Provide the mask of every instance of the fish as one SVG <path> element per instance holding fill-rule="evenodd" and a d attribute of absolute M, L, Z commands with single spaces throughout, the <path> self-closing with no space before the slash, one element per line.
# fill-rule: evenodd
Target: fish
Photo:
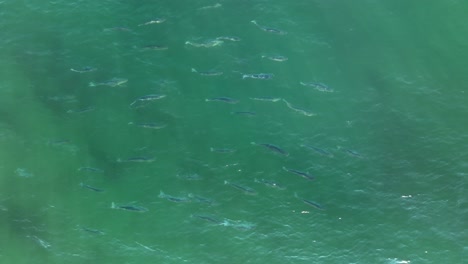
<path fill-rule="evenodd" d="M 136 244 L 147 250 L 151 252 L 155 252 L 159 250 L 156 250 L 140 243 L 136 241 L 135 242 Z"/>
<path fill-rule="evenodd" d="M 75 103 L 79 101 L 75 95 L 64 95 L 62 96 L 48 96 L 47 99 L 52 101 L 68 103 Z"/>
<path fill-rule="evenodd" d="M 164 94 L 148 94 L 150 95 L 145 95 L 140 97 L 135 100 L 136 101 L 149 101 L 158 100 L 166 97 L 166 95 Z"/>
<path fill-rule="evenodd" d="M 131 30 L 127 27 L 114 27 L 110 28 L 105 28 L 103 31 L 107 32 L 112 31 L 130 32 Z"/>
<path fill-rule="evenodd" d="M 308 200 L 300 198 L 303 202 L 307 204 L 320 210 L 324 210 L 324 208 L 319 204 L 315 202 Z"/>
<path fill-rule="evenodd" d="M 277 184 L 278 183 L 269 180 L 263 179 L 256 179 L 255 177 L 254 182 L 259 183 L 261 183 L 269 187 L 274 188 L 280 190 L 285 190 L 286 188 Z"/>
<path fill-rule="evenodd" d="M 213 205 L 216 203 L 213 200 L 208 198 L 197 195 L 190 193 L 189 192 L 188 197 L 191 199 L 196 202 L 205 204 L 209 205 Z"/>
<path fill-rule="evenodd" d="M 139 212 L 145 212 L 149 211 L 148 209 L 143 207 L 131 205 L 118 205 L 113 202 L 111 204 L 111 209 L 119 209 L 128 211 Z"/>
<path fill-rule="evenodd" d="M 209 98 L 204 100 L 207 102 L 223 102 L 231 104 L 235 104 L 239 102 L 238 100 L 232 98 L 226 97 L 216 97 L 214 98 Z"/>
<path fill-rule="evenodd" d="M 246 194 L 252 195 L 256 195 L 258 193 L 255 190 L 249 187 L 241 185 L 236 183 L 232 183 L 225 180 L 224 183 L 224 184 L 229 185 L 239 190 L 240 190 Z"/>
<path fill-rule="evenodd" d="M 333 92 L 333 89 L 332 89 L 325 84 L 321 83 L 313 82 L 300 82 L 301 85 L 306 86 L 312 87 L 317 90 L 323 92 Z"/>
<path fill-rule="evenodd" d="M 224 40 L 236 42 L 240 41 L 242 40 L 238 37 L 232 36 L 223 36 L 215 38 L 218 40 L 224 41 Z"/>
<path fill-rule="evenodd" d="M 159 24 L 164 22 L 167 20 L 164 18 L 156 18 L 154 19 L 149 21 L 138 25 L 139 26 L 144 26 L 154 24 Z"/>
<path fill-rule="evenodd" d="M 29 236 L 29 235 L 26 237 L 34 239 L 39 245 L 46 249 L 50 248 L 51 246 L 51 244 L 44 240 L 43 240 L 36 236 Z"/>
<path fill-rule="evenodd" d="M 306 179 L 310 180 L 314 180 L 315 177 L 305 172 L 299 171 L 294 169 L 290 169 L 283 166 L 283 170 L 284 170 L 291 173 L 304 177 Z"/>
<path fill-rule="evenodd" d="M 262 58 L 266 58 L 273 61 L 282 62 L 287 61 L 288 59 L 287 57 L 279 55 L 270 56 L 262 55 Z"/>
<path fill-rule="evenodd" d="M 97 192 L 102 192 L 105 190 L 97 188 L 96 188 L 89 185 L 83 184 L 85 183 L 80 183 L 80 185 L 83 189 L 84 188 Z"/>
<path fill-rule="evenodd" d="M 220 224 L 224 223 L 222 221 L 211 216 L 206 215 L 202 215 L 196 214 L 195 215 L 191 215 L 191 217 L 193 217 L 209 222 L 220 225 Z"/>
<path fill-rule="evenodd" d="M 105 171 L 103 170 L 98 168 L 88 167 L 81 167 L 77 170 L 80 171 L 86 171 L 91 172 L 102 173 Z"/>
<path fill-rule="evenodd" d="M 275 102 L 279 102 L 277 101 L 283 100 L 281 98 L 271 97 L 250 97 L 251 100 L 264 101 Z"/>
<path fill-rule="evenodd" d="M 18 168 L 15 170 L 15 174 L 21 177 L 30 178 L 28 177 L 33 177 L 34 175 L 34 174 L 23 168 Z"/>
<path fill-rule="evenodd" d="M 184 180 L 195 181 L 202 180 L 203 178 L 203 177 L 196 173 L 191 173 L 193 174 L 178 174 L 177 177 Z"/>
<path fill-rule="evenodd" d="M 147 45 L 149 46 L 145 46 L 141 49 L 146 50 L 156 50 L 160 51 L 163 50 L 167 50 L 168 48 L 168 46 L 160 45 Z"/>
<path fill-rule="evenodd" d="M 353 150 L 340 147 L 337 148 L 342 150 L 342 151 L 350 156 L 358 158 L 364 158 L 361 154 Z"/>
<path fill-rule="evenodd" d="M 211 147 L 210 150 L 211 152 L 226 153 L 232 153 L 236 151 L 235 149 L 225 148 L 215 148 Z"/>
<path fill-rule="evenodd" d="M 198 10 L 204 10 L 218 8 L 223 6 L 219 3 L 217 3 L 214 5 L 206 6 L 198 8 Z"/>
<path fill-rule="evenodd" d="M 269 33 L 272 33 L 280 35 L 286 35 L 287 33 L 288 32 L 279 29 L 268 27 L 262 26 L 258 24 L 256 20 L 252 20 L 251 23 L 252 23 L 258 27 L 262 30 Z"/>
<path fill-rule="evenodd" d="M 307 200 L 302 198 L 296 195 L 298 194 L 296 193 L 295 192 L 294 196 L 304 202 L 304 203 L 313 207 L 320 210 L 324 210 L 325 208 L 321 205 L 313 201 Z"/>
<path fill-rule="evenodd" d="M 296 107 L 292 106 L 289 102 L 284 99 L 282 99 L 286 104 L 288 108 L 289 108 L 306 116 L 316 116 L 316 114 L 306 110 Z"/>
<path fill-rule="evenodd" d="M 200 72 L 193 68 L 192 67 L 191 72 L 194 72 L 200 74 L 198 75 L 207 76 L 218 76 L 223 74 L 223 72 L 219 71 L 208 71 Z"/>
<path fill-rule="evenodd" d="M 266 143 L 259 143 L 251 142 L 252 145 L 256 145 L 263 146 L 272 151 L 280 154 L 285 156 L 289 156 L 289 153 L 277 146 L 272 144 Z"/>
<path fill-rule="evenodd" d="M 273 78 L 274 76 L 273 74 L 269 73 L 260 73 L 256 74 L 244 74 L 242 75 L 242 79 L 246 79 L 248 78 L 255 79 L 268 80 Z"/>
<path fill-rule="evenodd" d="M 195 47 L 200 47 L 209 48 L 219 46 L 223 44 L 224 42 L 224 41 L 217 39 L 212 39 L 214 40 L 209 40 L 202 42 L 195 42 L 187 41 L 186 40 L 185 45 L 189 45 Z"/>
<path fill-rule="evenodd" d="M 163 123 L 136 123 L 130 122 L 127 124 L 131 125 L 135 125 L 142 128 L 155 129 L 161 129 L 167 127 L 167 124 Z"/>
<path fill-rule="evenodd" d="M 104 235 L 106 234 L 102 231 L 95 229 L 93 229 L 85 227 L 81 227 L 81 230 L 84 231 L 85 231 L 92 234 L 99 235 Z"/>
<path fill-rule="evenodd" d="M 250 230 L 256 228 L 256 224 L 250 222 L 238 220 L 234 220 L 228 219 L 226 218 L 221 224 L 222 226 L 231 227 L 241 230 L 245 231 Z"/>
<path fill-rule="evenodd" d="M 89 85 L 90 87 L 101 86 L 107 86 L 114 87 L 122 85 L 128 82 L 128 79 L 120 78 L 113 78 L 109 80 L 108 81 L 96 83 L 97 82 L 90 82 Z"/>
<path fill-rule="evenodd" d="M 86 66 L 80 69 L 76 69 L 72 68 L 70 70 L 74 72 L 80 73 L 84 73 L 96 71 L 97 69 L 97 68 L 89 66 Z"/>
<path fill-rule="evenodd" d="M 164 94 L 148 94 L 150 95 L 146 95 L 139 97 L 132 102 L 129 106 L 131 107 L 129 108 L 135 108 L 143 106 L 141 105 L 146 105 L 147 102 L 158 100 L 166 97 L 166 95 Z"/>
<path fill-rule="evenodd" d="M 142 163 L 147 162 L 145 163 L 154 162 L 155 160 L 155 158 L 151 157 L 145 157 L 139 156 L 141 157 L 133 157 L 125 159 L 117 159 L 117 162 L 135 162 Z"/>
<path fill-rule="evenodd" d="M 301 147 L 304 147 L 312 150 L 324 156 L 333 157 L 333 154 L 323 149 L 309 145 L 303 144 L 302 143 Z"/>
<path fill-rule="evenodd" d="M 80 114 L 93 111 L 96 109 L 93 107 L 85 107 L 85 108 L 74 110 L 69 110 L 65 113 L 74 114 Z"/>
<path fill-rule="evenodd" d="M 178 202 L 176 203 L 185 202 L 190 202 L 192 201 L 188 198 L 184 197 L 177 197 L 165 194 L 163 191 L 160 191 L 160 194 L 157 196 L 160 198 L 162 198 L 172 202 Z"/>
<path fill-rule="evenodd" d="M 233 114 L 240 115 L 255 116 L 256 114 L 255 112 L 247 111 L 235 111 L 231 112 Z"/>

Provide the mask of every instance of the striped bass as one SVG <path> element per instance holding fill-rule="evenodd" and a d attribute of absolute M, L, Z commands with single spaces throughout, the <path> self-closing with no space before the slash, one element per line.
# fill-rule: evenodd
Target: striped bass
<path fill-rule="evenodd" d="M 119 209 L 128 211 L 139 212 L 145 212 L 150 211 L 146 208 L 132 205 L 118 205 L 113 202 L 111 204 L 111 209 Z"/>
<path fill-rule="evenodd" d="M 218 97 L 214 98 L 208 98 L 204 100 L 207 102 L 222 102 L 231 104 L 235 104 L 239 102 L 239 100 L 227 97 Z"/>
<path fill-rule="evenodd" d="M 280 35 L 286 35 L 287 33 L 288 32 L 279 29 L 268 27 L 262 26 L 257 23 L 257 21 L 253 20 L 250 22 L 252 23 L 258 27 L 262 30 L 269 33 L 272 33 Z"/>
<path fill-rule="evenodd" d="M 229 185 L 239 190 L 240 190 L 246 194 L 252 195 L 256 195 L 258 193 L 255 190 L 249 187 L 241 185 L 236 183 L 232 183 L 227 181 L 224 181 L 224 184 Z"/>
<path fill-rule="evenodd" d="M 160 198 L 162 198 L 172 202 L 179 202 L 177 203 L 184 202 L 190 202 L 192 201 L 188 198 L 184 197 L 177 197 L 165 194 L 163 191 L 160 191 L 160 194 L 157 196 Z"/>
<path fill-rule="evenodd" d="M 302 198 L 297 195 L 297 193 L 295 193 L 294 196 L 304 202 L 304 203 L 313 207 L 320 210 L 325 210 L 325 208 L 321 205 L 313 201 L 307 200 Z"/>
<path fill-rule="evenodd" d="M 271 73 L 259 73 L 255 74 L 244 74 L 242 75 L 242 79 L 246 79 L 249 78 L 253 79 L 257 79 L 266 80 L 271 79 L 275 76 Z"/>
<path fill-rule="evenodd" d="M 283 171 L 284 170 L 291 173 L 301 176 L 309 180 L 314 180 L 314 176 L 311 175 L 305 172 L 299 171 L 294 169 L 290 169 L 285 167 L 283 167 Z"/>
<path fill-rule="evenodd" d="M 90 87 L 101 86 L 107 86 L 114 87 L 122 85 L 128 82 L 128 79 L 120 78 L 113 78 L 107 81 L 101 82 L 95 83 L 97 82 L 90 82 L 89 85 Z"/>
<path fill-rule="evenodd" d="M 100 188 L 93 187 L 89 185 L 83 184 L 85 183 L 80 183 L 80 185 L 83 189 L 84 188 L 97 192 L 101 192 L 105 191 L 102 189 L 98 189 Z"/>
<path fill-rule="evenodd" d="M 251 142 L 252 145 L 256 145 L 263 146 L 269 149 L 274 152 L 278 153 L 285 156 L 289 156 L 289 153 L 277 146 L 272 144 L 266 143 L 259 143 Z"/>

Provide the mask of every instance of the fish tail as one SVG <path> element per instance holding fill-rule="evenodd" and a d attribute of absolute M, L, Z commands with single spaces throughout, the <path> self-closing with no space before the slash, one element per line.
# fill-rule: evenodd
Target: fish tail
<path fill-rule="evenodd" d="M 116 206 L 114 202 L 112 202 L 111 205 L 111 209 L 116 209 Z"/>
<path fill-rule="evenodd" d="M 89 84 L 90 87 L 94 87 L 98 85 L 95 84 L 97 83 L 91 82 Z"/>

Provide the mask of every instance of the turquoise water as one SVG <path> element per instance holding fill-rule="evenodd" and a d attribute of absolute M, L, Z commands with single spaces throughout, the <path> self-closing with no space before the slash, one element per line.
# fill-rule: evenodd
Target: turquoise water
<path fill-rule="evenodd" d="M 466 263 L 468 249 L 467 144 L 467 103 L 466 86 L 468 27 L 465 16 L 468 4 L 461 1 L 217 1 L 22 1 L 4 0 L 0 2 L 0 78 L 0 263 L 443 263 Z M 253 79 L 245 74 L 273 74 L 271 79 Z M 157 94 L 164 97 L 146 102 L 141 96 Z M 205 100 L 227 96 L 237 103 Z M 120 78 L 124 84 L 104 85 L 114 78 Z M 301 82 L 325 85 L 330 91 Z M 288 57 L 286 61 L 276 61 L 274 56 Z M 144 124 L 159 125 L 159 129 L 147 128 Z M 160 17 L 162 23 L 147 23 Z M 206 77 L 203 72 L 219 74 Z M 144 47 L 157 45 L 161 50 Z"/>

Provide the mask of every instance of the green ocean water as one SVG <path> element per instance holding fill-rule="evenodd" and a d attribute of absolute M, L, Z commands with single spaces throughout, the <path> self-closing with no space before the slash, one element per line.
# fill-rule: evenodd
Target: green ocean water
<path fill-rule="evenodd" d="M 466 76 L 468 56 L 467 2 L 461 1 L 365 1 L 304 0 L 290 1 L 267 0 L 212 1 L 109 1 L 48 1 L 2 0 L 0 8 L 0 263 L 413 263 L 468 263 L 468 204 L 467 187 L 468 153 Z M 106 82 L 115 78 L 126 79 L 125 83 L 114 87 L 88 84 Z M 269 80 L 244 78 L 246 74 L 273 74 Z M 142 95 L 166 95 L 159 100 L 143 101 Z M 227 96 L 237 102 L 231 103 L 205 100 Z M 300 83 L 325 84 L 332 92 Z M 160 129 L 144 128 L 140 124 L 164 124 Z M 223 72 L 216 76 L 204 76 L 202 72 Z M 156 45 L 168 48 L 163 50 L 144 49 Z M 274 56 L 288 57 L 285 61 L 273 61 Z M 147 162 L 133 162 L 135 158 L 145 158 Z M 158 18 L 164 22 L 144 24 Z M 88 72 L 77 72 L 88 67 L 95 69 Z"/>

